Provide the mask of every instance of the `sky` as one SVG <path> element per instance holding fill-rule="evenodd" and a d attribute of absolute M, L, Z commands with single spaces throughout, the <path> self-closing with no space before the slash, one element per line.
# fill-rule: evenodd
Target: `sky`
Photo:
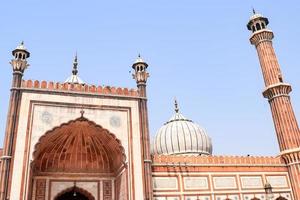
<path fill-rule="evenodd" d="M 296 1 L 255 0 L 251 1 L 229 0 L 193 0 L 181 1 L 177 0 L 125 1 L 89 1 L 34 0 L 18 1 L 1 1 L 0 12 L 0 86 L 0 147 L 3 142 L 12 75 L 12 70 L 9 62 L 12 58 L 11 52 L 23 39 L 31 55 L 29 59 L 30 67 L 25 71 L 24 79 L 55 81 L 63 82 L 71 73 L 72 61 L 77 50 L 79 63 L 79 76 L 88 84 L 117 86 L 135 88 L 136 84 L 131 75 L 131 66 L 139 52 L 149 65 L 148 70 L 150 74 L 147 84 L 149 118 L 151 137 L 174 113 L 174 96 L 178 100 L 181 113 L 204 128 L 212 139 L 214 155 L 279 155 L 279 149 L 268 102 L 262 96 L 264 85 L 256 51 L 249 43 L 250 32 L 246 29 L 246 25 L 252 13 L 252 7 L 270 19 L 269 27 L 275 33 L 274 46 L 283 74 L 284 80 L 293 86 L 291 97 L 296 115 L 300 120 L 300 36 L 300 19 L 299 15 L 300 3 Z"/>

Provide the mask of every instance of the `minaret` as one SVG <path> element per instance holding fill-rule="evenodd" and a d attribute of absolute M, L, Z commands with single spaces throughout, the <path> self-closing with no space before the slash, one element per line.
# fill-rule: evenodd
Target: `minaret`
<path fill-rule="evenodd" d="M 280 149 L 280 154 L 285 161 L 288 167 L 294 195 L 294 199 L 300 199 L 300 133 L 296 118 L 293 110 L 289 94 L 292 90 L 290 85 L 284 81 L 272 44 L 272 40 L 274 36 L 273 32 L 266 26 L 269 24 L 268 18 L 264 17 L 253 10 L 253 15 L 247 25 L 247 27 L 252 33 L 250 40 L 251 44 L 256 47 L 265 83 L 265 89 L 263 92 L 263 96 L 268 99 L 271 109 L 273 119 L 278 140 Z"/>
<path fill-rule="evenodd" d="M 149 76 L 149 74 L 147 71 L 148 64 L 142 59 L 140 55 L 138 57 L 132 66 L 134 70 L 133 78 L 136 80 L 137 85 L 140 98 L 139 103 L 140 122 L 141 130 L 140 129 L 141 134 L 142 156 L 144 168 L 143 175 L 144 173 L 144 189 L 145 199 L 148 200 L 152 200 L 153 198 L 152 179 L 152 163 L 150 149 L 150 139 L 149 132 L 148 117 L 146 91 L 146 83 Z"/>
<path fill-rule="evenodd" d="M 13 71 L 13 78 L 12 83 L 11 94 L 9 104 L 9 108 L 7 118 L 7 122 L 6 127 L 4 144 L 3 153 L 1 166 L 0 179 L 0 200 L 4 200 L 9 199 L 11 185 L 12 171 L 12 165 L 14 157 L 15 142 L 17 130 L 17 124 L 18 124 L 21 95 L 21 91 L 20 91 L 23 74 L 25 70 L 29 65 L 26 59 L 29 58 L 30 54 L 25 47 L 23 41 L 16 49 L 12 51 L 13 58 L 10 63 L 12 67 Z"/>

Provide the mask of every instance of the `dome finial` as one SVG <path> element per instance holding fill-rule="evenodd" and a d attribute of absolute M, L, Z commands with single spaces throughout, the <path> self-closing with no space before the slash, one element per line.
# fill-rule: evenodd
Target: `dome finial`
<path fill-rule="evenodd" d="M 73 62 L 73 64 L 72 75 L 68 78 L 67 79 L 65 82 L 65 83 L 80 84 L 85 84 L 84 81 L 81 80 L 78 76 L 78 67 L 77 69 L 78 63 L 78 59 L 77 52 L 76 50 L 75 56 Z"/>
<path fill-rule="evenodd" d="M 178 103 L 176 98 L 176 96 L 174 100 L 175 108 L 175 112 L 178 113 L 179 111 Z"/>
<path fill-rule="evenodd" d="M 76 50 L 75 57 L 73 63 L 73 68 L 72 73 L 73 75 L 77 75 L 78 71 L 77 69 L 78 63 L 77 55 L 77 51 Z"/>
<path fill-rule="evenodd" d="M 256 12 L 253 6 L 252 9 L 253 14 L 256 14 Z"/>

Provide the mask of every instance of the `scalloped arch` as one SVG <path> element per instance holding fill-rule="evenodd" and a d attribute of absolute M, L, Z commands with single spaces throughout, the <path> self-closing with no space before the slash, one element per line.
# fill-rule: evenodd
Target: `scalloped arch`
<path fill-rule="evenodd" d="M 79 173 L 114 173 L 125 163 L 126 159 L 125 152 L 120 140 L 116 138 L 116 136 L 94 122 L 82 117 L 81 117 L 74 120 L 64 123 L 59 126 L 55 127 L 51 130 L 47 131 L 44 135 L 40 137 L 39 142 L 35 145 L 35 149 L 33 153 L 33 168 L 35 172 L 56 172 Z"/>

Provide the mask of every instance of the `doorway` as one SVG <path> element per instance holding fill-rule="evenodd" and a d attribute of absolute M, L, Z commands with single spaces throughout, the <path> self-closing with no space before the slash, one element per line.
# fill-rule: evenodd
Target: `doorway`
<path fill-rule="evenodd" d="M 82 189 L 77 187 L 72 187 L 74 188 L 70 188 L 59 194 L 55 199 L 56 200 L 95 200 L 90 193 L 89 193 Z"/>

